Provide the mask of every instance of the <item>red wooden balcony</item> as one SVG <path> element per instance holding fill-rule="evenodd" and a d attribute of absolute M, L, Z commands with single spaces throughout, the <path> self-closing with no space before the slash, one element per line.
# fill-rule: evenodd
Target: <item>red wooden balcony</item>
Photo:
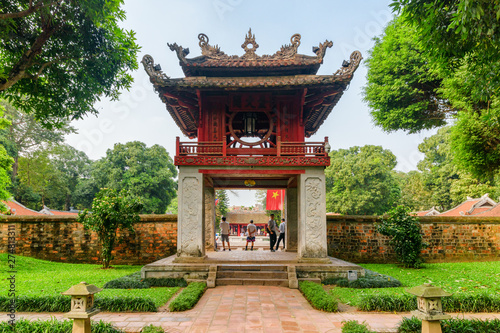
<path fill-rule="evenodd" d="M 325 142 L 281 142 L 280 137 L 277 138 L 276 146 L 271 148 L 253 147 L 236 148 L 228 147 L 225 142 L 181 142 L 177 136 L 175 163 L 177 165 L 274 165 L 321 165 L 326 166 L 330 164 L 327 148 L 328 144 L 328 137 L 325 137 Z"/>

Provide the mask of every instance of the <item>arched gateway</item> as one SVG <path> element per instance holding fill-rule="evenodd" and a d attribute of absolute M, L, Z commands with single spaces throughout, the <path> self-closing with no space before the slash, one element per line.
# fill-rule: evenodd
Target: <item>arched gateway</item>
<path fill-rule="evenodd" d="M 296 253 L 296 262 L 329 263 L 327 252 L 325 188 L 324 168 L 330 164 L 328 138 L 323 142 L 308 142 L 304 140 L 317 132 L 349 84 L 362 58 L 358 50 L 352 53 L 349 61 L 344 61 L 341 68 L 332 75 L 316 75 L 326 51 L 334 44 L 328 40 L 313 49 L 315 56 L 297 54 L 301 37 L 298 33 L 291 37 L 291 44 L 282 46 L 275 54 L 259 56 L 256 52 L 258 45 L 253 34 L 249 31 L 242 46 L 245 52 L 243 56 L 227 55 L 217 46 L 210 45 L 205 33 L 198 36 L 202 55 L 194 58 L 186 58 L 190 51 L 176 44 L 169 44 L 170 49 L 176 52 L 186 78 L 170 79 L 149 55 L 144 56 L 142 63 L 162 101 L 176 123 L 185 135 L 197 142 L 182 142 L 177 138 L 175 164 L 179 169 L 178 192 L 178 239 L 176 263 L 203 263 L 206 257 L 206 248 L 213 248 L 215 212 L 214 190 L 218 188 L 286 188 L 287 250 Z"/>

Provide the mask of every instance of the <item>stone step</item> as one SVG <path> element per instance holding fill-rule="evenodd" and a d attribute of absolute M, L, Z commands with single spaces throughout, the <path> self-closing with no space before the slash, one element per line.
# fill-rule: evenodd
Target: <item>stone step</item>
<path fill-rule="evenodd" d="M 321 279 L 319 278 L 307 277 L 309 278 L 298 278 L 298 281 L 309 281 L 313 282 L 321 284 L 319 283 L 321 283 Z"/>
<path fill-rule="evenodd" d="M 223 270 L 217 272 L 217 279 L 222 278 L 249 279 L 247 278 L 256 279 L 288 279 L 288 273 L 284 271 L 241 271 Z"/>
<path fill-rule="evenodd" d="M 256 285 L 273 286 L 277 286 L 288 287 L 289 283 L 288 279 L 246 279 L 226 278 L 216 278 L 216 286 L 233 285 Z"/>
<path fill-rule="evenodd" d="M 287 270 L 287 266 L 285 265 L 271 265 L 273 264 L 267 265 L 260 265 L 262 264 L 256 265 L 236 265 L 227 264 L 223 265 L 219 265 L 218 267 L 218 271 L 267 271 L 286 272 Z"/>

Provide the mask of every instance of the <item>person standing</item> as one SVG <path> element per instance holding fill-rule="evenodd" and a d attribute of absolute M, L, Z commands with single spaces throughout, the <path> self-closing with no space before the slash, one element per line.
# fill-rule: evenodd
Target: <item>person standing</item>
<path fill-rule="evenodd" d="M 266 230 L 268 232 L 270 239 L 270 250 L 271 252 L 275 252 L 274 247 L 275 244 L 277 239 L 277 232 L 279 231 L 277 227 L 276 223 L 274 219 L 274 214 L 271 214 L 270 217 Z"/>
<path fill-rule="evenodd" d="M 279 237 L 277 241 L 276 250 L 280 249 L 279 248 L 279 245 L 282 239 L 283 241 L 283 251 L 285 247 L 285 237 L 286 225 L 285 220 L 283 217 L 282 220 L 279 226 Z"/>
<path fill-rule="evenodd" d="M 222 241 L 223 251 L 225 251 L 225 240 L 227 243 L 229 251 L 231 251 L 229 239 L 229 224 L 230 223 L 226 222 L 226 217 L 222 217 L 221 220 L 222 220 L 220 224 L 221 236 Z"/>
<path fill-rule="evenodd" d="M 256 225 L 255 227 L 254 222 L 253 220 L 250 220 L 250 224 L 247 227 L 247 231 L 248 235 L 247 236 L 247 240 L 245 250 L 248 250 L 248 243 L 251 242 L 251 249 L 249 250 L 253 251 L 254 244 L 255 240 L 255 236 L 257 231 Z"/>

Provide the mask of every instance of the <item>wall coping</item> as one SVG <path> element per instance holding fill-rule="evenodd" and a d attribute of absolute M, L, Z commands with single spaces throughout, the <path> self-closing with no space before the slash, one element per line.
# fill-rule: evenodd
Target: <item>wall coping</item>
<path fill-rule="evenodd" d="M 73 223 L 77 222 L 77 216 L 65 216 L 47 215 L 45 216 L 6 216 L 0 217 L 0 223 L 44 223 L 48 222 L 65 223 Z M 177 223 L 177 214 L 145 214 L 140 216 L 140 222 L 162 222 Z"/>
<path fill-rule="evenodd" d="M 452 217 L 446 216 L 424 216 L 418 218 L 421 224 L 445 224 L 449 223 L 460 224 L 500 224 L 500 217 L 491 217 L 469 216 Z M 327 222 L 333 222 L 362 223 L 372 223 L 381 222 L 382 216 L 358 215 L 327 215 Z"/>

